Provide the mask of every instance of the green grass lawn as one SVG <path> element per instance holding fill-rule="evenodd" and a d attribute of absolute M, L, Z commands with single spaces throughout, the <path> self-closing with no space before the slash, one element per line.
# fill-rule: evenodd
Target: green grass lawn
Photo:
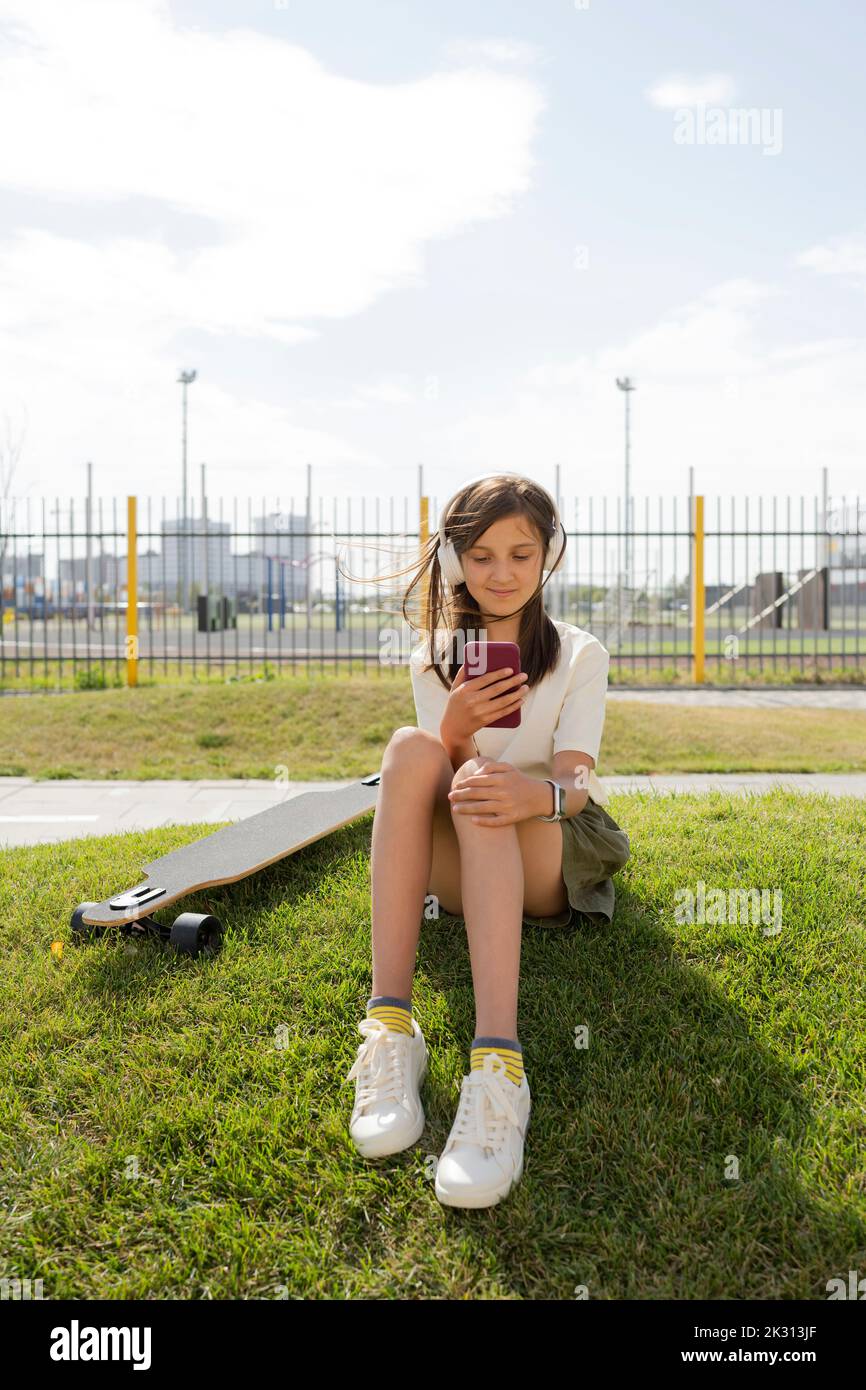
<path fill-rule="evenodd" d="M 140 864 L 211 829 L 182 827 L 3 852 L 0 882 L 0 1049 L 0 1213 L 3 1275 L 43 1279 L 45 1298 L 482 1298 L 572 1298 L 582 1285 L 593 1299 L 826 1299 L 828 1279 L 866 1268 L 864 902 L 862 802 L 778 792 L 758 798 L 616 796 L 609 810 L 631 837 L 632 859 L 618 877 L 615 924 L 523 932 L 519 1029 L 533 1100 L 523 1179 L 503 1205 L 476 1213 L 444 1209 L 433 1194 L 433 1171 L 454 1117 L 475 1019 L 470 964 L 462 921 L 447 916 L 422 925 L 413 1004 L 430 1048 L 425 1134 L 414 1148 L 374 1164 L 357 1155 L 347 1133 L 355 1083 L 346 1083 L 369 990 L 369 817 L 245 882 L 203 893 L 176 907 L 214 911 L 227 925 L 223 954 L 194 961 L 111 932 L 90 945 L 71 943 L 67 917 L 74 905 L 138 880 Z M 759 923 L 677 923 L 676 891 L 699 882 L 782 891 L 782 931 L 766 937 Z M 579 1025 L 589 1027 L 589 1047 L 574 1047 Z M 55 938 L 66 943 L 60 961 L 49 952 Z"/>
<path fill-rule="evenodd" d="M 0 776 L 153 779 L 273 778 L 280 767 L 291 780 L 357 777 L 377 768 L 394 728 L 416 722 L 408 672 L 351 678 L 288 677 L 255 683 L 205 683 L 0 699 Z M 845 710 L 703 709 L 609 701 L 599 769 L 602 774 L 729 771 L 832 772 L 866 771 L 866 713 Z"/>

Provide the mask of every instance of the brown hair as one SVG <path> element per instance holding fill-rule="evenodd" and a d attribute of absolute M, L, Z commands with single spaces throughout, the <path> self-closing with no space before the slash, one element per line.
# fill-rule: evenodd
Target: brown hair
<path fill-rule="evenodd" d="M 506 516 L 519 515 L 526 518 L 542 544 L 542 562 L 549 541 L 556 533 L 552 500 L 544 488 L 530 479 L 497 475 L 466 485 L 453 499 L 443 522 L 446 538 L 452 541 L 458 556 L 473 545 L 491 524 Z M 447 599 L 438 554 L 438 531 L 432 534 L 422 553 L 422 560 L 404 594 L 402 605 L 403 618 L 412 625 L 406 609 L 407 600 L 429 571 L 429 588 L 426 621 L 429 660 L 423 670 L 434 670 L 442 685 L 449 691 L 462 663 L 462 643 L 477 637 L 482 626 L 480 608 L 463 580 L 452 589 L 451 598 Z M 522 669 L 528 674 L 527 686 L 533 686 L 558 664 L 561 646 L 559 633 L 544 608 L 542 572 L 540 567 L 538 588 L 522 609 L 518 636 Z M 436 651 L 437 632 L 447 631 L 451 639 L 443 652 Z"/>

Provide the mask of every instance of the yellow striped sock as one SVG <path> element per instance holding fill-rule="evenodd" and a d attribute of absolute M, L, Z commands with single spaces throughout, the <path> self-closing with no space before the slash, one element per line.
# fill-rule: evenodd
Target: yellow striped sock
<path fill-rule="evenodd" d="M 389 1031 L 411 1035 L 413 1034 L 411 999 L 405 999 L 392 996 L 374 996 L 367 1001 L 367 1017 L 381 1019 L 386 1025 Z"/>
<path fill-rule="evenodd" d="M 473 1039 L 470 1057 L 471 1069 L 483 1067 L 486 1056 L 495 1052 L 501 1060 L 508 1078 L 518 1086 L 522 1084 L 524 1073 L 522 1047 L 517 1039 L 500 1038 L 488 1036 L 478 1036 Z"/>

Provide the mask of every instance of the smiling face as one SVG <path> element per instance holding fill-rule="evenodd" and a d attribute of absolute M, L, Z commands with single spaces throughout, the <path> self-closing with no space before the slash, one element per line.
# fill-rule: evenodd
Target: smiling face
<path fill-rule="evenodd" d="M 501 518 L 489 526 L 460 556 L 467 588 L 482 610 L 491 614 L 511 614 L 531 597 L 541 578 L 542 548 L 540 540 L 529 518 L 521 513 Z"/>

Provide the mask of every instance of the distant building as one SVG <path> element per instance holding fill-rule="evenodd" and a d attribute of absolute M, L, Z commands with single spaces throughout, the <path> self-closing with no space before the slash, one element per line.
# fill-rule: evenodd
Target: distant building
<path fill-rule="evenodd" d="M 40 553 L 17 554 L 8 552 L 0 557 L 0 568 L 2 568 L 2 583 L 4 588 L 20 587 L 20 585 L 34 580 L 43 578 L 44 555 Z"/>
<path fill-rule="evenodd" d="M 185 572 L 187 588 L 196 587 L 198 592 L 205 592 L 205 576 L 210 590 L 224 589 L 232 574 L 231 527 L 229 523 L 207 520 L 207 526 L 201 517 L 185 520 L 163 520 L 161 526 L 162 552 L 160 556 L 142 557 L 139 561 L 139 584 L 147 584 L 151 589 L 163 591 L 167 598 L 175 597 Z M 142 570 L 142 562 L 145 558 L 147 563 Z"/>
<path fill-rule="evenodd" d="M 306 535 L 307 519 L 303 514 L 272 512 L 247 519 L 239 517 L 236 532 L 230 522 L 209 520 L 206 529 L 200 517 L 191 518 L 183 525 L 179 519 L 161 521 L 159 536 L 160 547 L 138 552 L 137 564 L 140 601 L 177 602 L 185 567 L 187 587 L 191 594 L 204 592 L 206 578 L 210 592 L 228 595 L 263 612 L 267 605 L 268 566 L 275 603 L 279 601 L 281 587 L 287 605 L 305 599 L 307 590 L 307 563 L 313 538 Z M 18 593 L 46 588 L 53 598 L 59 582 L 62 598 L 87 595 L 87 559 L 83 553 L 51 564 L 43 587 L 44 555 L 32 553 L 28 555 L 8 555 L 2 560 L 3 584 L 9 598 L 14 587 Z M 127 581 L 127 555 L 121 544 L 118 554 L 97 550 L 95 541 L 90 567 L 95 600 L 124 601 Z"/>
<path fill-rule="evenodd" d="M 275 593 L 279 591 L 281 562 L 284 570 L 283 582 L 286 602 L 304 600 L 307 590 L 308 560 L 313 551 L 311 542 L 314 538 L 305 534 L 308 528 L 308 519 L 304 513 L 273 513 L 253 518 L 253 530 L 257 542 L 249 555 L 251 585 L 265 593 L 267 585 L 268 556 L 271 560 L 271 580 Z"/>

